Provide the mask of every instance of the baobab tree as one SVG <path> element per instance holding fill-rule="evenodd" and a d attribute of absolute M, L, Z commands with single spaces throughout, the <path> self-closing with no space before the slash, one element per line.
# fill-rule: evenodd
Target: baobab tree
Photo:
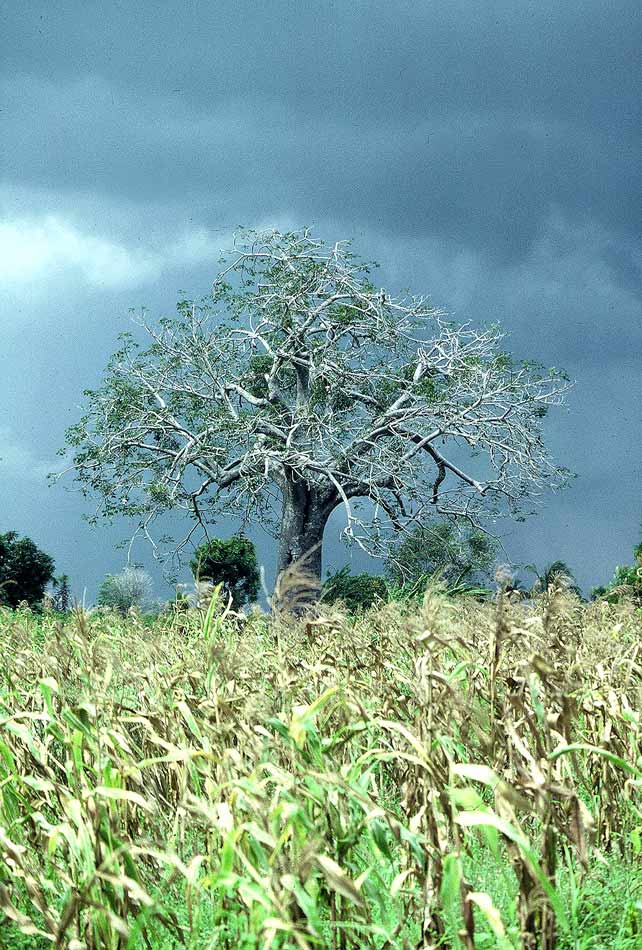
<path fill-rule="evenodd" d="M 559 371 L 544 372 L 531 362 L 517 362 L 504 351 L 499 327 L 454 326 L 422 296 L 394 296 L 374 285 L 370 268 L 354 255 L 347 241 L 328 246 L 305 231 L 292 233 L 239 231 L 208 296 L 198 302 L 180 300 L 176 315 L 153 323 L 143 314 L 138 320 L 148 339 L 144 345 L 132 332 L 123 335 L 99 389 L 86 392 L 87 412 L 67 433 L 77 478 L 86 492 L 99 495 L 101 514 L 134 516 L 138 530 L 152 540 L 154 521 L 164 512 L 183 508 L 190 516 L 189 530 L 175 548 L 180 548 L 224 513 L 259 519 L 278 537 L 278 571 L 306 555 L 309 572 L 320 578 L 323 531 L 333 510 L 343 505 L 346 534 L 372 553 L 387 554 L 388 533 L 419 523 L 431 512 L 477 525 L 503 509 L 517 516 L 527 500 L 564 481 L 565 471 L 554 464 L 543 442 L 541 424 L 548 407 L 561 401 L 568 382 Z"/>

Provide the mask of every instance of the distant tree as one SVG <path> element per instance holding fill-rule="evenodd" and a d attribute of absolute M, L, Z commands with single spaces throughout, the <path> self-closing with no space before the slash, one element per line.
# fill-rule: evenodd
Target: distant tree
<path fill-rule="evenodd" d="M 53 559 L 38 548 L 32 540 L 26 537 L 20 538 L 16 532 L 11 531 L 0 535 L 0 605 L 16 608 L 22 601 L 32 606 L 38 605 L 42 602 L 46 587 L 53 577 L 55 567 Z"/>
<path fill-rule="evenodd" d="M 132 608 L 143 608 L 148 605 L 151 597 L 153 585 L 150 575 L 143 569 L 132 567 L 127 567 L 117 575 L 107 575 L 98 593 L 98 605 L 112 608 L 124 615 Z"/>
<path fill-rule="evenodd" d="M 563 560 L 556 560 L 540 571 L 533 565 L 526 565 L 526 568 L 535 574 L 537 579 L 533 588 L 533 593 L 547 592 L 556 587 L 561 587 L 581 597 L 582 593 L 581 589 L 577 583 L 572 570 Z"/>
<path fill-rule="evenodd" d="M 392 582 L 400 586 L 410 586 L 437 574 L 449 588 L 457 588 L 461 586 L 488 580 L 490 571 L 495 561 L 497 552 L 497 541 L 483 531 L 469 527 L 462 528 L 452 522 L 433 520 L 417 527 L 410 533 L 402 537 L 401 541 L 391 551 L 386 563 L 386 573 Z"/>
<path fill-rule="evenodd" d="M 260 585 L 260 576 L 254 543 L 239 534 L 228 539 L 214 538 L 199 547 L 190 562 L 190 567 L 194 576 L 197 581 L 210 581 L 214 584 L 222 584 L 224 593 L 232 598 L 233 606 L 237 608 L 256 600 Z"/>
<path fill-rule="evenodd" d="M 330 604 L 341 600 L 349 610 L 354 611 L 366 609 L 372 606 L 378 601 L 386 601 L 388 594 L 388 590 L 384 577 L 363 573 L 352 575 L 348 566 L 346 566 L 327 578 L 323 585 L 321 600 Z"/>
<path fill-rule="evenodd" d="M 592 599 L 604 599 L 611 603 L 615 603 L 623 599 L 631 600 L 635 604 L 642 607 L 642 541 L 634 549 L 634 564 L 617 566 L 611 581 L 606 584 L 592 589 Z"/>
<path fill-rule="evenodd" d="M 54 590 L 53 594 L 54 608 L 63 613 L 69 612 L 70 607 L 70 602 L 71 596 L 69 584 L 69 576 L 66 574 L 62 574 L 53 579 L 53 585 Z"/>
<path fill-rule="evenodd" d="M 560 403 L 569 384 L 563 373 L 514 359 L 505 349 L 499 327 L 456 326 L 421 296 L 393 295 L 372 283 L 369 264 L 359 260 L 345 241 L 328 245 L 305 232 L 240 232 L 206 300 L 178 302 L 177 313 L 156 323 L 140 318 L 147 346 L 128 333 L 109 363 L 101 388 L 87 392 L 87 412 L 67 433 L 77 480 L 101 498 L 100 512 L 107 516 L 130 515 L 147 538 L 158 515 L 183 509 L 192 521 L 182 545 L 200 525 L 216 523 L 222 511 L 260 518 L 278 539 L 277 568 L 279 574 L 310 551 L 306 569 L 320 581 L 324 529 L 334 509 L 343 506 L 347 536 L 381 556 L 388 552 L 389 537 L 429 511 L 477 524 L 503 510 L 518 518 L 532 497 L 566 481 L 569 474 L 553 462 L 543 440 L 542 423 L 549 407 Z"/>

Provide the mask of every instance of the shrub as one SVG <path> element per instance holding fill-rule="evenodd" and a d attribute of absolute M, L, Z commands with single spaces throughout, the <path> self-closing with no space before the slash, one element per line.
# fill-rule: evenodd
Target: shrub
<path fill-rule="evenodd" d="M 52 579 L 54 572 L 54 561 L 50 556 L 40 550 L 31 539 L 24 537 L 19 539 L 16 532 L 11 531 L 0 535 L 0 604 L 14 609 L 23 601 L 34 607 L 42 602 L 46 586 Z"/>
<path fill-rule="evenodd" d="M 349 568 L 346 566 L 327 578 L 322 587 L 322 600 L 327 603 L 342 601 L 350 611 L 366 610 L 378 601 L 388 599 L 388 588 L 384 578 L 366 573 L 351 575 Z"/>
<path fill-rule="evenodd" d="M 224 594 L 232 597 L 233 607 L 238 608 L 257 599 L 260 583 L 260 576 L 254 543 L 239 534 L 228 539 L 215 538 L 201 545 L 196 551 L 189 565 L 196 581 L 208 581 L 216 585 L 221 584 Z"/>
<path fill-rule="evenodd" d="M 132 608 L 144 608 L 149 602 L 152 591 L 152 580 L 149 574 L 143 569 L 132 567 L 126 567 L 122 572 L 116 575 L 107 575 L 98 593 L 98 605 L 112 608 L 124 615 Z"/>

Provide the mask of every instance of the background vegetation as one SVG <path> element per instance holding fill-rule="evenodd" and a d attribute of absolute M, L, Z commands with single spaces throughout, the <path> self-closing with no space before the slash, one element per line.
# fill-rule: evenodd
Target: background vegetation
<path fill-rule="evenodd" d="M 196 549 L 195 553 L 190 562 L 191 571 L 196 581 L 207 581 L 221 585 L 221 592 L 225 598 L 231 597 L 233 606 L 237 608 L 256 600 L 260 587 L 260 573 L 254 544 L 247 537 L 236 535 L 228 539 L 213 538 Z"/>
<path fill-rule="evenodd" d="M 23 602 L 33 605 L 41 602 L 47 585 L 54 577 L 54 561 L 50 556 L 39 549 L 31 539 L 25 537 L 20 538 L 14 530 L 0 535 L 0 605 L 14 607 Z"/>

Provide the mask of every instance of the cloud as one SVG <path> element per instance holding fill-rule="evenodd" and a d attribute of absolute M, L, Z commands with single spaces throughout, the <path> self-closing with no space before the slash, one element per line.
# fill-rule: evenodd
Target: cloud
<path fill-rule="evenodd" d="M 12 481 L 19 480 L 44 485 L 49 474 L 55 469 L 60 467 L 60 461 L 46 460 L 38 457 L 28 445 L 18 439 L 9 427 L 0 425 L 0 476 L 4 476 Z"/>
<path fill-rule="evenodd" d="M 473 248 L 510 264 L 526 256 L 553 210 L 580 219 L 589 211 L 620 240 L 637 239 L 642 138 L 628 127 L 632 105 L 614 98 L 599 120 L 588 112 L 562 114 L 553 105 L 499 98 L 443 95 L 377 114 L 363 89 L 360 100 L 334 98 L 321 116 L 318 109 L 301 110 L 295 85 L 289 98 L 230 92 L 205 104 L 193 87 L 190 98 L 173 96 L 165 87 L 124 88 L 117 80 L 91 74 L 53 80 L 20 74 L 0 82 L 3 101 L 9 102 L 3 122 L 14 145 L 5 162 L 5 187 L 22 185 L 75 197 L 92 193 L 110 204 L 131 204 L 132 218 L 145 228 L 171 212 L 178 222 L 198 211 L 201 221 L 213 226 L 248 223 L 285 211 L 304 223 L 337 214 L 373 230 L 383 224 L 395 236 L 420 235 Z M 614 115 L 621 116 L 622 128 L 614 130 L 610 124 Z M 478 77 L 468 74 L 469 84 L 475 90 Z M 402 79 L 410 87 L 416 77 Z"/>
<path fill-rule="evenodd" d="M 424 4 L 411 0 L 367 0 L 323 6 L 284 0 L 278 4 L 256 4 L 255 0 L 237 0 L 229 5 L 196 3 L 192 0 L 166 0 L 161 9 L 145 0 L 133 6 L 77 0 L 54 6 L 46 0 L 31 0 L 27 7 L 9 4 L 3 23 L 6 40 L 3 60 L 6 69 L 20 74 L 27 68 L 58 81 L 90 72 L 139 94 L 164 88 L 177 101 L 189 99 L 210 109 L 233 97 L 258 104 L 288 100 L 300 114 L 327 116 L 329 111 L 346 110 L 355 119 L 362 115 L 408 119 L 466 100 L 472 108 L 525 106 L 534 111 L 604 119 L 605 106 L 616 100 L 621 108 L 607 111 L 606 121 L 618 122 L 640 106 L 637 73 L 641 25 L 639 0 L 587 0 L 583 4 L 544 0 L 505 0 L 473 4 L 468 0 L 434 0 Z"/>
<path fill-rule="evenodd" d="M 0 222 L 0 279 L 6 284 L 18 285 L 40 283 L 44 288 L 51 279 L 62 276 L 73 280 L 79 278 L 89 286 L 115 290 L 151 283 L 158 280 L 164 272 L 172 268 L 193 266 L 216 258 L 221 246 L 203 227 L 181 233 L 161 247 L 137 247 L 102 236 L 86 232 L 74 224 L 53 214 L 39 217 L 9 219 Z"/>

